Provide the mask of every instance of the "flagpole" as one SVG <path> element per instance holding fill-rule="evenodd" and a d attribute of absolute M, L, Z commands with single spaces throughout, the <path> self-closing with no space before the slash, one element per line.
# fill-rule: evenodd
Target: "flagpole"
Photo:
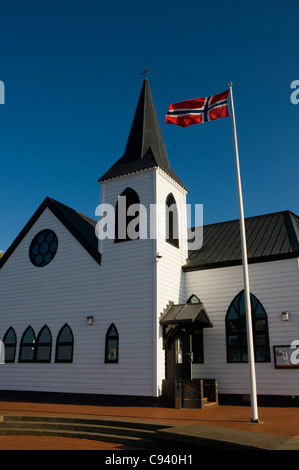
<path fill-rule="evenodd" d="M 250 294 L 249 278 L 246 240 L 245 227 L 243 203 L 240 170 L 238 146 L 235 117 L 233 96 L 232 87 L 232 82 L 229 83 L 232 109 L 232 118 L 234 139 L 235 151 L 235 157 L 238 191 L 239 206 L 240 220 L 240 228 L 242 252 L 243 268 L 244 286 L 246 317 L 247 335 L 248 357 L 250 377 L 251 397 L 251 422 L 258 422 L 257 394 L 256 387 L 255 362 L 252 326 L 252 320 Z"/>

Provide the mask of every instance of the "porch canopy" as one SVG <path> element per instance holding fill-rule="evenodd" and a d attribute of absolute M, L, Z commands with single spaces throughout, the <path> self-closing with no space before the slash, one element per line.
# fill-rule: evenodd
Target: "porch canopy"
<path fill-rule="evenodd" d="M 203 303 L 202 302 L 194 304 L 186 304 L 172 305 L 165 315 L 161 318 L 160 323 L 165 326 L 170 325 L 192 326 L 209 327 L 213 326 L 205 310 Z"/>

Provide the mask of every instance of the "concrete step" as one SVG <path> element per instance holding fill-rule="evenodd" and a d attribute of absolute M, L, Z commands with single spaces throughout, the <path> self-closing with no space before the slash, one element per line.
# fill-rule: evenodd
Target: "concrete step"
<path fill-rule="evenodd" d="M 157 429 L 160 429 L 166 426 L 151 423 L 133 422 L 110 420 L 102 420 L 89 418 L 61 417 L 48 416 L 10 415 L 2 415 L 0 418 L 0 435 L 24 435 L 69 437 L 119 443 L 129 443 L 144 446 L 151 448 L 155 447 L 156 441 L 155 437 Z"/>
<path fill-rule="evenodd" d="M 206 401 L 204 404 L 204 408 L 209 407 L 217 406 L 217 402 L 210 402 Z"/>
<path fill-rule="evenodd" d="M 216 406 L 217 404 L 217 402 L 208 401 L 208 398 L 204 397 L 206 398 L 203 398 L 203 404 L 204 408 L 209 407 Z"/>
<path fill-rule="evenodd" d="M 101 419 L 88 417 L 84 418 L 70 416 L 64 417 L 64 416 L 32 415 L 22 415 L 4 414 L 0 416 L 0 424 L 6 422 L 18 422 L 16 423 L 28 422 L 32 423 L 36 422 L 40 422 L 70 424 L 97 425 L 105 425 L 113 427 L 124 427 L 129 428 L 153 430 L 154 431 L 163 427 L 169 427 L 169 424 L 145 422 L 141 421 L 130 421 L 110 419 L 101 418 Z"/>
<path fill-rule="evenodd" d="M 131 427 L 110 426 L 104 425 L 76 424 L 60 423 L 50 422 L 52 423 L 42 421 L 38 422 L 8 422 L 10 421 L 1 423 L 0 428 L 0 432 L 5 429 L 16 430 L 30 429 L 35 431 L 41 434 L 47 430 L 60 432 L 61 431 L 73 432 L 76 433 L 85 432 L 97 434 L 114 435 L 121 435 L 142 438 L 155 438 L 155 431 L 151 430 L 135 429 Z"/>
<path fill-rule="evenodd" d="M 22 428 L 24 429 L 8 428 L 0 428 L 0 436 L 7 436 L 11 435 L 15 436 L 19 435 L 28 436 L 47 436 L 58 437 L 75 438 L 82 439 L 97 440 L 103 442 L 110 442 L 122 444 L 131 444 L 131 445 L 149 448 L 155 448 L 155 443 L 153 440 L 139 437 L 120 435 L 116 434 L 112 434 L 78 431 L 55 430 L 43 429 L 42 428 L 38 430 L 30 428 L 31 429 Z"/>

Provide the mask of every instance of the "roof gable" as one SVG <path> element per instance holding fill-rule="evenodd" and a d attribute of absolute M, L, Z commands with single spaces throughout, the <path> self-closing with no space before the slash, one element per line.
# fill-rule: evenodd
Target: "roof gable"
<path fill-rule="evenodd" d="M 289 211 L 284 211 L 275 213 L 252 217 L 245 219 L 248 263 L 252 263 L 290 258 L 299 256 L 299 217 Z M 192 270 L 206 269 L 224 266 L 237 265 L 242 263 L 242 256 L 240 236 L 240 225 L 239 220 L 225 222 L 203 226 L 203 246 L 198 250 L 190 251 L 187 264 L 183 267 L 185 271 Z"/>
<path fill-rule="evenodd" d="M 52 211 L 52 212 L 85 249 L 95 260 L 99 264 L 101 264 L 101 254 L 98 250 L 98 241 L 95 232 L 96 221 L 47 196 L 34 214 L 8 249 L 0 260 L 0 270 L 27 234 L 37 220 L 47 207 Z"/>

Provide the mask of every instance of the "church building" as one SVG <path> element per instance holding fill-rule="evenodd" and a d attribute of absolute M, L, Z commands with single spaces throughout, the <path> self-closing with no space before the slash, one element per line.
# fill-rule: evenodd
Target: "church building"
<path fill-rule="evenodd" d="M 84 403 L 171 406 L 199 407 L 211 404 L 248 404 L 250 391 L 239 220 L 203 226 L 203 246 L 189 248 L 188 240 L 193 236 L 187 228 L 186 187 L 170 166 L 148 82 L 145 78 L 123 156 L 99 179 L 101 190 L 100 207 L 113 207 L 114 213 L 109 220 L 113 227 L 113 236 L 99 237 L 99 222 L 49 197 L 45 199 L 0 260 L 0 337 L 5 347 L 5 363 L 0 365 L 0 399 L 37 400 Z M 299 406 L 299 294 L 299 217 L 290 210 L 247 218 L 246 226 L 258 403 Z M 135 236 L 129 236 L 128 226 L 134 227 Z"/>

